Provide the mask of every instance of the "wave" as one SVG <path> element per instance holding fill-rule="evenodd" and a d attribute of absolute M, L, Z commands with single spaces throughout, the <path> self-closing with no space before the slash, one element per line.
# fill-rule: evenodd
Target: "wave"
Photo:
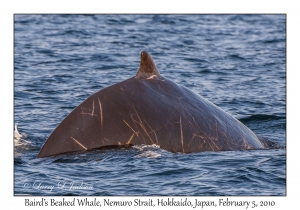
<path fill-rule="evenodd" d="M 161 154 L 151 151 L 145 151 L 140 154 L 133 157 L 136 158 L 144 158 L 142 157 L 149 158 L 157 158 L 162 156 Z"/>
<path fill-rule="evenodd" d="M 154 144 L 150 145 L 145 145 L 141 144 L 143 145 L 134 145 L 133 148 L 138 150 L 142 152 L 141 153 L 133 157 L 136 158 L 157 158 L 163 156 L 158 152 L 161 150 L 159 145 Z"/>
<path fill-rule="evenodd" d="M 17 127 L 18 123 L 17 122 L 14 126 L 14 139 L 19 140 L 23 137 L 22 134 L 21 135 L 18 131 L 18 128 Z"/>
<path fill-rule="evenodd" d="M 270 115 L 258 114 L 254 114 L 256 115 L 247 116 L 249 117 L 240 118 L 239 120 L 243 123 L 255 122 L 260 121 L 271 121 L 285 119 L 287 118 L 284 116 Z"/>
<path fill-rule="evenodd" d="M 16 123 L 14 127 L 14 156 L 17 157 L 21 155 L 24 151 L 29 151 L 27 150 L 35 149 L 35 147 L 33 146 L 31 141 L 24 139 L 27 138 L 27 134 L 23 132 L 19 133 L 17 125 L 19 123 Z"/>
<path fill-rule="evenodd" d="M 280 143 L 273 140 L 269 138 L 265 137 L 258 136 L 258 137 L 260 141 L 266 149 L 284 149 L 287 147 L 284 145 L 280 144 Z"/>

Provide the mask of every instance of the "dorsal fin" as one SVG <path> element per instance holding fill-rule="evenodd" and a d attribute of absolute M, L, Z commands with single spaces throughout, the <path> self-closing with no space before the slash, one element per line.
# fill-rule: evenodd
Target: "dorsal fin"
<path fill-rule="evenodd" d="M 136 75 L 137 78 L 148 78 L 152 76 L 155 76 L 160 77 L 160 74 L 156 67 L 154 62 L 151 57 L 149 53 L 145 51 L 143 51 L 141 52 L 140 61 L 140 66 L 138 71 Z"/>

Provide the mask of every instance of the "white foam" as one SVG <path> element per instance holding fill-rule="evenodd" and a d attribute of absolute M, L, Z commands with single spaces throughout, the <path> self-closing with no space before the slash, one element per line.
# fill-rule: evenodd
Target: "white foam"
<path fill-rule="evenodd" d="M 25 148 L 24 146 L 28 146 L 31 145 L 31 142 L 23 139 L 15 139 L 15 141 L 14 139 L 15 147 L 19 147 L 23 146 Z"/>
<path fill-rule="evenodd" d="M 161 154 L 157 153 L 153 151 L 144 151 L 144 152 L 138 155 L 134 156 L 134 158 L 140 158 L 144 157 L 149 158 L 156 158 L 161 157 Z"/>
<path fill-rule="evenodd" d="M 17 124 L 19 123 L 16 123 L 14 127 L 14 139 L 19 140 L 23 137 L 22 136 L 18 131 Z"/>
<path fill-rule="evenodd" d="M 139 145 L 134 145 L 133 148 L 141 150 L 152 149 L 160 149 L 160 145 L 153 144 L 151 145 L 146 145 L 143 144 Z"/>
<path fill-rule="evenodd" d="M 152 150 L 156 150 L 160 149 L 160 146 L 155 144 L 150 145 L 146 145 L 142 144 L 143 145 L 134 145 L 133 148 L 137 149 L 141 151 L 142 151 L 142 153 L 135 156 L 133 157 L 138 158 L 144 158 L 142 157 L 149 158 L 156 158 L 161 157 L 161 154 L 158 153 Z"/>
<path fill-rule="evenodd" d="M 20 134 L 18 130 L 17 125 L 19 123 L 16 123 L 14 127 L 15 128 L 14 131 L 14 140 L 15 146 L 23 146 L 30 145 L 31 143 L 31 142 L 24 139 L 25 138 L 27 137 L 27 134 L 23 132 Z"/>
<path fill-rule="evenodd" d="M 14 127 L 14 153 L 15 157 L 20 156 L 24 150 L 29 150 L 31 147 L 31 142 L 27 140 L 23 139 L 27 137 L 27 134 L 23 132 L 20 134 L 18 130 L 17 125 L 19 123 L 16 123 Z"/>

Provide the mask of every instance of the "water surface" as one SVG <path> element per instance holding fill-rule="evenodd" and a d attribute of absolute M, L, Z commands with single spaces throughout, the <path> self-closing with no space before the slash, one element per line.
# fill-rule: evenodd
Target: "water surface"
<path fill-rule="evenodd" d="M 14 195 L 26 194 L 31 195 L 194 195 L 286 195 L 286 15 L 15 15 L 14 19 L 14 120 L 24 137 L 19 141 L 15 141 L 14 174 Z M 106 87 L 134 76 L 138 70 L 140 51 L 147 50 L 152 56 L 161 75 L 200 94 L 244 123 L 261 138 L 273 142 L 275 148 L 267 150 L 208 152 L 186 154 L 172 153 L 161 149 L 156 145 L 145 146 L 141 145 L 128 149 L 108 150 L 38 159 L 36 157 L 45 140 L 60 122 L 78 105 L 90 95 Z M 70 186 L 85 186 L 86 189 L 70 189 Z M 52 190 L 41 187 L 54 186 Z"/>

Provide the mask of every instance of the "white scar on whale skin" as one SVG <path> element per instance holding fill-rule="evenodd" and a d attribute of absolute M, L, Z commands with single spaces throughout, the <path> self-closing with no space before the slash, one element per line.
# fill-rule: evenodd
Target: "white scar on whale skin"
<path fill-rule="evenodd" d="M 130 138 L 126 143 L 126 145 L 129 145 L 135 134 L 136 133 L 133 133 Z"/>
<path fill-rule="evenodd" d="M 100 114 L 101 128 L 101 133 L 103 129 L 103 118 L 102 109 L 102 105 L 99 98 L 97 98 L 98 100 L 99 105 L 100 109 Z"/>
<path fill-rule="evenodd" d="M 95 114 L 94 113 L 94 101 L 93 99 L 92 108 L 92 113 L 86 113 L 83 111 L 83 107 L 81 107 L 81 113 L 78 114 L 85 115 L 91 115 L 92 117 L 95 116 L 99 116 Z"/>
<path fill-rule="evenodd" d="M 158 146 L 158 139 L 156 133 L 148 123 L 145 119 L 144 120 L 151 130 L 148 134 L 150 134 L 152 131 L 154 134 L 156 139 L 156 143 Z"/>
<path fill-rule="evenodd" d="M 180 117 L 180 123 L 181 137 L 182 151 L 184 154 L 183 140 L 183 134 L 182 129 L 181 116 Z"/>
<path fill-rule="evenodd" d="M 93 106 L 92 113 L 92 117 L 94 114 L 94 99 L 93 101 Z"/>
<path fill-rule="evenodd" d="M 136 136 L 138 136 L 138 132 L 135 131 L 123 118 L 124 123 L 133 131 Z"/>
<path fill-rule="evenodd" d="M 150 79 L 154 79 L 155 77 L 158 78 L 156 75 L 153 75 L 151 76 L 145 79 L 148 79 L 146 80 Z"/>
<path fill-rule="evenodd" d="M 84 149 L 87 150 L 87 148 L 80 143 L 80 142 L 75 139 L 76 138 L 71 137 L 72 139 Z"/>
<path fill-rule="evenodd" d="M 145 132 L 152 143 L 153 145 L 154 143 L 152 139 L 146 129 L 140 117 L 139 116 L 139 115 L 136 109 L 135 108 L 134 106 L 135 113 L 136 111 L 136 116 L 138 117 L 139 121 L 134 120 L 132 115 L 132 119 L 134 122 L 135 123 L 139 124 L 144 131 Z"/>

